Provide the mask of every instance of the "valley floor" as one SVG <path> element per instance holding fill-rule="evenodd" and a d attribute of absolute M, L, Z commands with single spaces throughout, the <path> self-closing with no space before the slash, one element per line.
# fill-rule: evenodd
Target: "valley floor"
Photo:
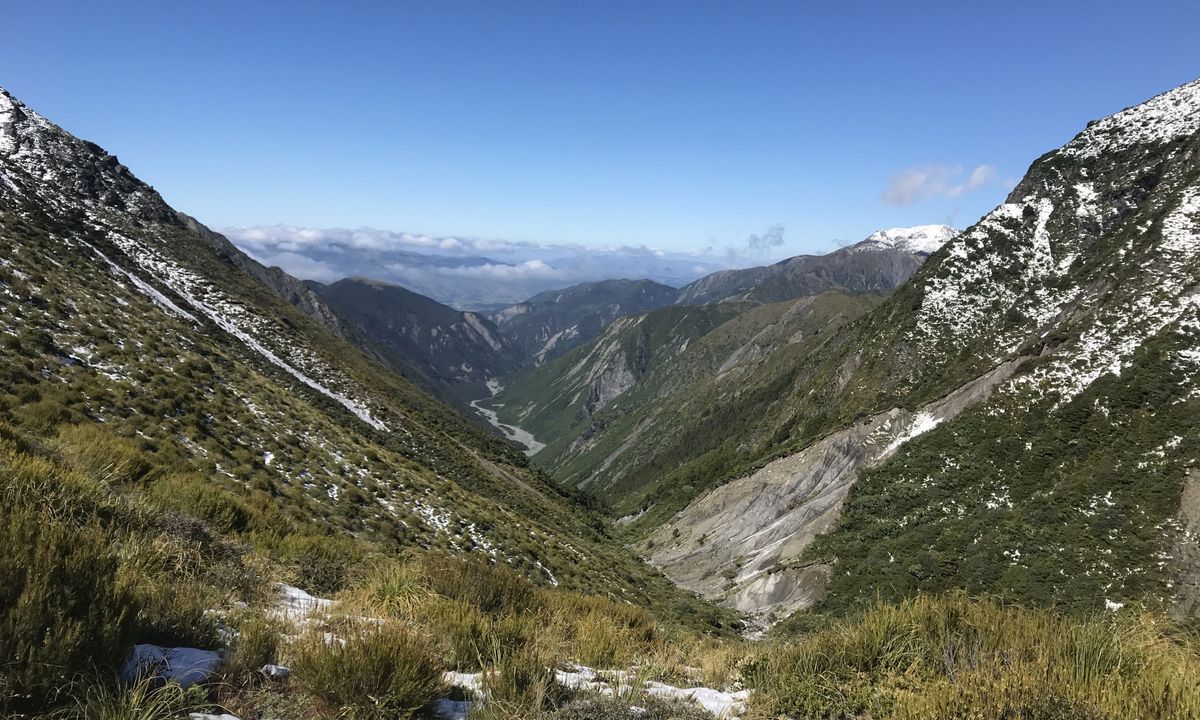
<path fill-rule="evenodd" d="M 535 438 L 533 434 L 517 426 L 501 422 L 495 409 L 482 405 L 497 395 L 503 388 L 496 379 L 487 380 L 487 386 L 491 394 L 486 398 L 482 398 L 471 401 L 469 405 L 492 425 L 503 433 L 506 438 L 522 446 L 526 455 L 531 456 L 543 449 L 546 445 Z"/>

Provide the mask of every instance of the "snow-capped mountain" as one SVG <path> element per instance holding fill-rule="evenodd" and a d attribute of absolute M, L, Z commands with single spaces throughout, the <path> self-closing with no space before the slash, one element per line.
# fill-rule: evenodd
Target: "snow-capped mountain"
<path fill-rule="evenodd" d="M 878 230 L 853 247 L 861 250 L 892 249 L 915 254 L 932 254 L 956 236 L 959 231 L 948 225 L 926 225 Z"/>

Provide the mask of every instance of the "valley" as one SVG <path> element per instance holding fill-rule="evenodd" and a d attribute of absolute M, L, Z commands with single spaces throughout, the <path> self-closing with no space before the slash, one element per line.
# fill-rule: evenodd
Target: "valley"
<path fill-rule="evenodd" d="M 1101 119 L 1034 161 L 999 205 L 962 230 L 943 224 L 883 229 L 828 253 L 706 275 L 681 287 L 621 277 L 555 289 L 491 310 L 460 310 L 382 279 L 303 280 L 261 262 L 166 201 L 107 150 L 73 135 L 0 89 L 0 532 L 10 555 L 0 560 L 0 710 L 12 718 L 438 718 L 571 720 L 739 718 L 1196 718 L 1200 713 L 1198 492 L 1200 438 L 1200 80 Z"/>
<path fill-rule="evenodd" d="M 488 398 L 483 398 L 471 401 L 468 405 L 499 431 L 509 440 L 523 447 L 526 455 L 534 455 L 544 448 L 544 444 L 540 442 L 529 432 L 519 427 L 500 422 L 498 412 L 490 407 L 485 407 L 480 404 L 488 402 L 504 388 L 495 379 L 489 379 L 485 384 L 491 394 Z"/>

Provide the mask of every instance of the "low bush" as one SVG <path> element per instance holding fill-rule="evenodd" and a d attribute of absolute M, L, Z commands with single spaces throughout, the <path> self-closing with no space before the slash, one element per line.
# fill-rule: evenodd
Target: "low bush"
<path fill-rule="evenodd" d="M 74 704 L 67 706 L 50 717 L 60 720 L 176 720 L 193 711 L 207 710 L 203 689 L 197 685 L 185 690 L 175 683 L 160 684 L 153 678 L 146 678 L 136 683 L 124 686 L 105 684 L 92 685 L 74 694 Z"/>
<path fill-rule="evenodd" d="M 0 668 L 5 694 L 0 703 L 39 706 L 77 677 L 119 664 L 132 645 L 137 604 L 118 580 L 118 563 L 103 532 L 94 523 L 79 529 L 50 519 L 33 509 L 4 507 L 0 517 L 0 615 L 0 648 L 4 648 L 5 662 Z"/>
<path fill-rule="evenodd" d="M 329 710 L 355 720 L 411 717 L 445 692 L 442 680 L 442 667 L 425 639 L 413 631 L 397 623 L 388 623 L 380 626 L 354 629 L 339 638 L 327 639 L 322 632 L 313 633 L 298 641 L 292 666 L 295 681 L 328 706 Z"/>
<path fill-rule="evenodd" d="M 422 570 L 431 590 L 444 597 L 462 601 L 478 607 L 482 612 L 498 615 L 513 612 L 532 610 L 536 602 L 535 586 L 525 577 L 502 565 L 491 565 L 479 561 L 462 559 L 440 554 L 429 554 L 422 559 Z"/>
<path fill-rule="evenodd" d="M 285 629 L 281 622 L 270 617 L 263 613 L 246 610 L 236 614 L 229 619 L 229 625 L 237 632 L 230 644 L 222 666 L 227 682 L 234 684 L 243 684 L 259 677 L 259 672 L 264 665 L 276 663 L 280 648 L 281 636 Z"/>

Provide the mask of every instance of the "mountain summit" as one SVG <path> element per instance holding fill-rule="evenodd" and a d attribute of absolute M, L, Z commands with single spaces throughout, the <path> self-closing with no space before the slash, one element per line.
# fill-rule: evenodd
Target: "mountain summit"
<path fill-rule="evenodd" d="M 901 228 L 892 228 L 874 232 L 864 240 L 851 247 L 862 249 L 893 249 L 914 254 L 932 254 L 958 234 L 958 230 L 948 225 L 924 225 Z"/>

